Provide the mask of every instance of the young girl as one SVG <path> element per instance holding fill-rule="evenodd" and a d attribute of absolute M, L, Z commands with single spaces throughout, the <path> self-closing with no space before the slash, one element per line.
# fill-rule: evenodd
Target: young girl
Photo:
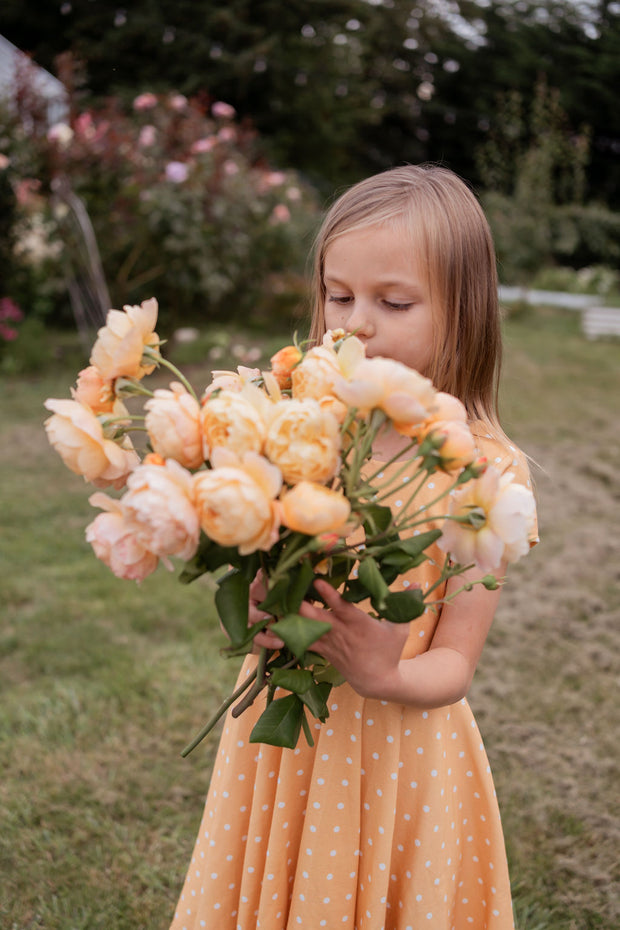
<path fill-rule="evenodd" d="M 437 930 L 508 930 L 514 925 L 503 837 L 490 769 L 478 729 L 465 698 L 497 606 L 500 593 L 478 586 L 406 626 L 379 621 L 343 599 L 326 582 L 315 582 L 327 606 L 303 603 L 304 616 L 330 622 L 333 628 L 313 646 L 343 674 L 347 682 L 331 691 L 329 720 L 315 724 L 314 748 L 302 741 L 294 751 L 249 743 L 249 734 L 264 705 L 260 701 L 236 719 L 227 717 L 196 845 L 171 930 L 319 930 L 418 930 L 427 926 Z M 313 336 L 318 342 L 327 328 L 354 332 L 366 344 L 367 355 L 394 358 L 430 377 L 438 389 L 457 395 L 465 404 L 480 452 L 500 470 L 514 472 L 518 481 L 529 484 L 526 460 L 504 435 L 498 422 L 496 400 L 501 348 L 495 258 L 488 226 L 477 201 L 463 182 L 445 168 L 407 166 L 364 180 L 345 193 L 328 212 L 316 242 Z M 440 569 L 432 558 L 394 584 L 394 589 L 432 584 Z M 407 441 L 391 430 L 381 435 L 372 451 L 374 462 L 389 461 Z M 260 620 L 261 584 L 254 582 L 249 622 Z M 277 648 L 281 643 L 267 630 L 256 637 L 256 645 Z M 428 484 L 428 500 L 437 495 L 442 478 L 434 475 Z M 449 580 L 446 594 L 462 585 L 468 576 Z M 256 660 L 249 655 L 240 674 L 246 676 Z"/>

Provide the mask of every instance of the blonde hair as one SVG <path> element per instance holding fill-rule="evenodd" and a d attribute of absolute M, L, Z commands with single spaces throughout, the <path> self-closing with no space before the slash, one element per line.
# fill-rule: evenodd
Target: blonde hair
<path fill-rule="evenodd" d="M 327 249 L 336 238 L 359 229 L 386 224 L 396 226 L 409 236 L 418 267 L 426 270 L 432 305 L 437 309 L 431 367 L 424 374 L 431 378 L 436 388 L 453 394 L 465 404 L 470 419 L 483 419 L 501 433 L 498 411 L 498 386 L 502 352 L 496 259 L 489 226 L 476 197 L 463 181 L 451 171 L 434 165 L 409 166 L 389 170 L 359 182 L 339 197 L 329 210 L 315 239 L 313 281 L 313 307 L 310 338 L 319 343 L 325 331 L 325 305 L 324 264 Z"/>

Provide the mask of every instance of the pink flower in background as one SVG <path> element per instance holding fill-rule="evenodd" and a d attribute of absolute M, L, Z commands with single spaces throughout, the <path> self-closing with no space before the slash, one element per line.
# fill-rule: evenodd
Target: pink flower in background
<path fill-rule="evenodd" d="M 181 112 L 187 108 L 188 100 L 184 95 L 180 94 L 174 94 L 169 100 L 169 104 L 170 108 L 178 112 Z"/>
<path fill-rule="evenodd" d="M 213 104 L 211 109 L 212 115 L 216 118 L 231 119 L 235 117 L 236 111 L 234 107 L 227 103 L 222 101 L 218 101 Z"/>
<path fill-rule="evenodd" d="M 223 166 L 224 173 L 228 176 L 232 176 L 236 175 L 239 171 L 239 167 L 232 159 L 228 159 Z"/>
<path fill-rule="evenodd" d="M 10 160 L 7 156 L 2 153 L 0 153 L 0 170 L 5 170 L 10 164 Z"/>
<path fill-rule="evenodd" d="M 217 136 L 218 140 L 222 142 L 235 142 L 237 135 L 235 128 L 231 127 L 224 127 L 218 131 Z"/>
<path fill-rule="evenodd" d="M 284 204 L 277 204 L 273 209 L 270 218 L 270 222 L 275 225 L 288 222 L 290 220 L 291 214 L 289 208 Z"/>
<path fill-rule="evenodd" d="M 165 172 L 166 179 L 174 183 L 183 183 L 186 181 L 189 174 L 189 167 L 186 163 L 177 161 L 171 161 L 166 165 Z"/>
<path fill-rule="evenodd" d="M 149 92 L 145 92 L 136 97 L 133 102 L 133 108 L 137 111 L 143 111 L 154 108 L 158 102 L 157 96 L 154 94 Z"/>
<path fill-rule="evenodd" d="M 143 148 L 153 146 L 156 140 L 156 130 L 154 126 L 149 124 L 141 128 L 138 140 L 138 144 Z"/>
<path fill-rule="evenodd" d="M 195 141 L 191 146 L 189 151 L 193 154 L 202 154 L 211 151 L 217 143 L 217 139 L 214 137 L 205 137 Z"/>
<path fill-rule="evenodd" d="M 74 133 L 73 129 L 67 123 L 57 123 L 48 130 L 47 137 L 50 142 L 54 142 L 61 148 L 66 148 L 73 139 Z"/>

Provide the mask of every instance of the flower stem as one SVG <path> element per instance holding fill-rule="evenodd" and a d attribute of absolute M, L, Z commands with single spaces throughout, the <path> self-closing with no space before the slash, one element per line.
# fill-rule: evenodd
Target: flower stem
<path fill-rule="evenodd" d="M 239 699 L 255 680 L 258 672 L 258 664 L 257 667 L 239 687 L 226 699 L 193 740 L 185 747 L 181 753 L 181 757 L 186 757 L 209 733 L 232 704 Z"/>
<path fill-rule="evenodd" d="M 154 353 L 145 346 L 144 354 L 148 359 L 155 362 L 159 365 L 162 365 L 170 370 L 181 382 L 195 400 L 198 400 L 197 396 L 191 384 L 178 368 L 172 363 L 158 353 Z"/>

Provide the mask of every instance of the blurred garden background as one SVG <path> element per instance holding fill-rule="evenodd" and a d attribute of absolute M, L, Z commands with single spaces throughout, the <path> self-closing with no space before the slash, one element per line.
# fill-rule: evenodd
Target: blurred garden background
<path fill-rule="evenodd" d="M 518 930 L 612 930 L 620 921 L 617 714 L 620 582 L 620 358 L 617 338 L 586 339 L 580 307 L 620 308 L 620 3 L 603 0 L 287 0 L 159 0 L 138 0 L 123 7 L 103 0 L 3 0 L 0 10 L 0 589 L 0 927 L 19 930 L 166 930 L 188 861 L 208 784 L 214 739 L 183 760 L 179 754 L 234 679 L 237 666 L 218 657 L 222 641 L 207 579 L 185 588 L 163 570 L 140 587 L 114 578 L 85 544 L 89 489 L 67 471 L 48 445 L 43 428 L 45 397 L 67 397 L 107 309 L 157 296 L 166 354 L 201 388 L 214 368 L 267 365 L 270 354 L 306 327 L 306 259 L 320 215 L 335 193 L 364 175 L 405 162 L 439 161 L 469 180 L 487 211 L 498 248 L 500 276 L 504 295 L 506 355 L 502 400 L 505 428 L 532 457 L 540 507 L 542 544 L 511 574 L 471 697 L 491 757 L 506 828 Z"/>

